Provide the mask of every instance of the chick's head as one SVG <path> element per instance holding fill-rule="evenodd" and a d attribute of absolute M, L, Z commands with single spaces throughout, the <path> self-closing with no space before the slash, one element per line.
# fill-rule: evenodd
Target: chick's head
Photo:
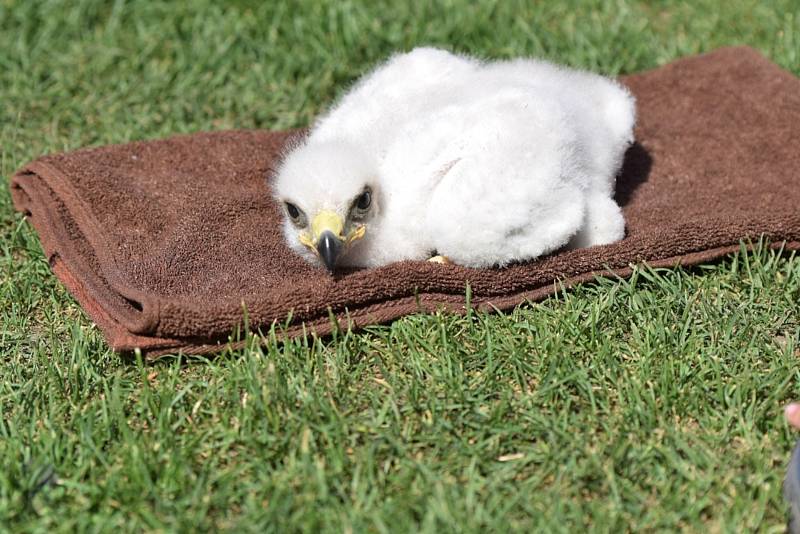
<path fill-rule="evenodd" d="M 379 190 L 377 180 L 377 165 L 371 156 L 354 144 L 344 141 L 303 143 L 287 154 L 278 170 L 273 187 L 277 201 L 281 204 L 284 216 L 284 234 L 290 247 L 299 253 L 310 262 L 324 265 L 332 273 L 338 264 L 345 262 L 349 251 L 361 241 L 368 238 L 370 225 L 374 223 L 380 214 Z"/>

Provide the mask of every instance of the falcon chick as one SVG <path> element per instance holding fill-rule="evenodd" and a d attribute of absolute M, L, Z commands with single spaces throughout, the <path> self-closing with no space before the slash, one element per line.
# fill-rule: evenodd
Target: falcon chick
<path fill-rule="evenodd" d="M 624 219 L 613 197 L 615 178 L 633 136 L 635 100 L 624 87 L 608 78 L 532 59 L 486 62 L 432 48 L 419 48 L 393 57 L 360 80 L 328 113 L 317 121 L 307 136 L 287 152 L 276 174 L 273 190 L 285 213 L 284 230 L 288 245 L 312 263 L 321 263 L 331 272 L 338 266 L 373 267 L 400 260 L 424 260 L 438 253 L 456 264 L 472 267 L 503 266 L 511 262 L 531 259 L 566 246 L 573 248 L 611 243 L 624 237 Z"/>

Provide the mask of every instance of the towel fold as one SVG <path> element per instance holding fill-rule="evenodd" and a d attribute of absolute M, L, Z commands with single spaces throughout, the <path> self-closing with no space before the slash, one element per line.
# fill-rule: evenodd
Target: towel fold
<path fill-rule="evenodd" d="M 104 333 L 111 347 L 121 352 L 139 349 L 150 356 L 169 352 L 206 353 L 223 349 L 231 333 L 246 323 L 252 329 L 265 329 L 277 321 L 291 335 L 306 329 L 325 335 L 333 328 L 332 315 L 344 326 L 386 322 L 406 314 L 440 307 L 463 311 L 468 283 L 473 307 L 508 309 L 524 301 L 542 299 L 557 290 L 604 274 L 629 275 L 631 264 L 646 262 L 653 266 L 691 265 L 720 257 L 737 249 L 741 240 L 766 238 L 777 245 L 800 250 L 800 81 L 748 47 L 735 47 L 677 61 L 657 69 L 621 78 L 638 99 L 637 143 L 628 151 L 617 186 L 617 200 L 623 207 L 627 225 L 626 239 L 611 245 L 568 251 L 502 269 L 481 269 L 408 261 L 373 269 L 331 275 L 302 261 L 283 244 L 279 213 L 266 182 L 288 140 L 303 132 L 231 131 L 204 133 L 48 155 L 29 163 L 12 177 L 12 199 L 39 234 L 52 269 Z"/>

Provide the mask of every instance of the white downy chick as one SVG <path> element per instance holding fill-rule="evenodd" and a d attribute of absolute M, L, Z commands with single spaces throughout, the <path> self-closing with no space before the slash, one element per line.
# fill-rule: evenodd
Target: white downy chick
<path fill-rule="evenodd" d="M 332 272 L 336 266 L 373 267 L 404 259 L 425 260 L 438 253 L 456 264 L 472 267 L 503 266 L 511 262 L 529 260 L 566 246 L 584 247 L 615 242 L 624 236 L 624 218 L 613 198 L 615 178 L 633 136 L 635 105 L 633 96 L 619 83 L 601 76 L 532 59 L 486 62 L 429 47 L 394 56 L 363 78 L 325 115 L 318 120 L 306 138 L 287 153 L 275 176 L 274 191 L 285 212 L 284 232 L 289 245 L 309 261 L 323 264 Z"/>

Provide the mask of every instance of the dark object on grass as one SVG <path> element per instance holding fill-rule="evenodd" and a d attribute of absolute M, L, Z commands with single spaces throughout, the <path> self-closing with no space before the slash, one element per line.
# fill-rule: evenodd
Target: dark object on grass
<path fill-rule="evenodd" d="M 795 445 L 787 469 L 783 485 L 784 495 L 788 505 L 789 519 L 787 529 L 791 534 L 800 534 L 800 440 Z M 788 404 L 784 410 L 784 415 L 788 424 L 796 430 L 800 430 L 800 404 L 794 402 Z"/>
<path fill-rule="evenodd" d="M 800 440 L 795 445 L 787 470 L 783 485 L 784 493 L 789 509 L 789 521 L 787 531 L 793 534 L 800 534 Z"/>
<path fill-rule="evenodd" d="M 303 325 L 324 335 L 332 329 L 329 310 L 345 325 L 363 326 L 438 307 L 463 311 L 466 283 L 470 285 L 474 307 L 508 309 L 526 300 L 542 299 L 558 290 L 557 280 L 568 286 L 605 274 L 629 275 L 631 263 L 647 261 L 652 266 L 690 265 L 718 258 L 738 249 L 740 240 L 762 237 L 796 250 L 800 245 L 800 81 L 750 48 L 738 47 L 680 60 L 655 70 L 622 78 L 638 99 L 637 143 L 628 151 L 616 195 L 627 221 L 627 238 L 611 245 L 564 252 L 504 269 L 474 269 L 423 262 L 403 262 L 376 269 L 330 275 L 295 256 L 282 242 L 279 210 L 263 183 L 290 137 L 299 133 L 251 131 L 205 133 L 45 156 L 25 166 L 11 179 L 15 207 L 29 215 L 54 271 L 102 329 L 113 349 L 126 352 L 138 347 L 150 355 L 171 352 L 202 353 L 219 351 L 247 315 L 250 328 L 267 328 L 272 322 L 287 323 L 290 335 L 302 332 Z"/>

